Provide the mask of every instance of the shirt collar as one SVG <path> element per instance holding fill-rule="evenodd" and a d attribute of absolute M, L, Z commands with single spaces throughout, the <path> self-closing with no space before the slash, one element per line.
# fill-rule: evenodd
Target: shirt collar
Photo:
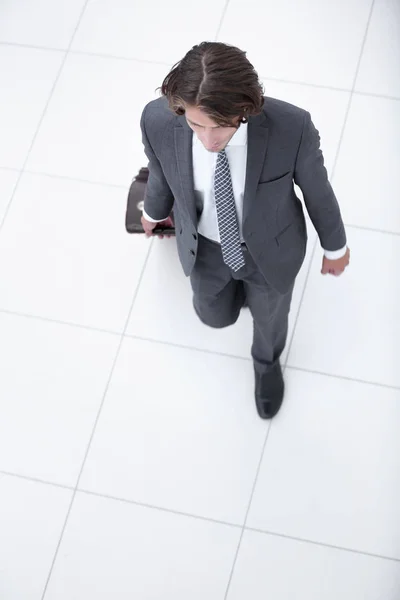
<path fill-rule="evenodd" d="M 238 129 L 234 134 L 228 144 L 228 146 L 244 146 L 247 144 L 248 124 L 249 123 L 241 123 Z"/>

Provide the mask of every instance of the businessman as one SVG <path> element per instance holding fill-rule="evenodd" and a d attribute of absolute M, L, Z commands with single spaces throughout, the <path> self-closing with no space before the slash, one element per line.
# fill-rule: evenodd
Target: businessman
<path fill-rule="evenodd" d="M 141 120 L 143 142 L 149 162 L 149 176 L 145 196 L 142 223 L 146 234 L 150 236 L 157 223 L 168 225 L 173 207 L 178 252 L 184 272 L 191 280 L 194 308 L 200 320 L 209 327 L 222 328 L 235 323 L 244 304 L 250 308 L 254 324 L 252 351 L 255 376 L 255 401 L 259 417 L 267 419 L 276 415 L 284 399 L 284 384 L 280 361 L 287 337 L 289 312 L 295 280 L 305 257 L 307 236 L 302 204 L 295 194 L 294 183 L 302 190 L 306 207 L 324 251 L 322 273 L 339 276 L 349 264 L 349 251 L 339 206 L 327 176 L 318 133 L 308 112 L 285 102 L 265 96 L 256 71 L 242 50 L 222 43 L 204 42 L 193 47 L 166 77 L 161 87 L 162 96 L 145 107 Z"/>

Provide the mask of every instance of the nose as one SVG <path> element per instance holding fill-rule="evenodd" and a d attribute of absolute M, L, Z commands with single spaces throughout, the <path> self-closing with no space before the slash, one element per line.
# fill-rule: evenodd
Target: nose
<path fill-rule="evenodd" d="M 207 150 L 215 150 L 218 146 L 217 141 L 215 140 L 204 140 L 203 143 Z"/>
<path fill-rule="evenodd" d="M 216 137 L 212 134 L 205 134 L 203 141 L 204 145 L 209 149 L 211 149 L 217 145 L 218 141 Z"/>

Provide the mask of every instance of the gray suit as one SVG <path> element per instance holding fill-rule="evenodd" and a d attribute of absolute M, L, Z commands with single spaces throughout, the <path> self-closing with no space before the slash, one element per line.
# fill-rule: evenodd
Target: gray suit
<path fill-rule="evenodd" d="M 192 151 L 192 132 L 184 116 L 179 117 L 170 112 L 165 97 L 148 103 L 143 112 L 141 123 L 145 151 L 149 161 L 149 176 L 144 205 L 145 211 L 155 219 L 163 219 L 174 209 L 178 252 L 185 275 L 191 276 L 195 309 L 203 321 L 212 326 L 223 326 L 233 323 L 238 316 L 245 292 L 255 321 L 255 333 L 253 354 L 256 364 L 269 365 L 279 358 L 286 339 L 287 319 L 294 282 L 303 262 L 306 250 L 307 236 L 302 204 L 295 194 L 293 181 L 301 188 L 308 212 L 318 234 L 322 247 L 327 250 L 337 250 L 346 245 L 346 236 L 338 204 L 328 179 L 319 144 L 319 135 L 306 111 L 277 99 L 265 98 L 263 113 L 249 118 L 247 164 L 243 209 L 243 237 L 245 241 L 246 267 L 234 275 L 223 263 L 219 246 L 197 235 L 197 223 L 202 207 L 196 204 L 193 180 Z M 232 284 L 241 282 L 241 287 Z"/>

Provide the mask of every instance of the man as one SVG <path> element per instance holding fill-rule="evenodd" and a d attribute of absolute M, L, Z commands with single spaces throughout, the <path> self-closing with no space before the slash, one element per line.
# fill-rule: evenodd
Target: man
<path fill-rule="evenodd" d="M 295 280 L 305 257 L 307 236 L 302 204 L 295 194 L 293 181 L 302 189 L 306 207 L 324 250 L 322 273 L 339 276 L 350 262 L 345 232 L 338 204 L 327 177 L 317 132 L 308 112 L 287 103 L 264 96 L 257 74 L 242 50 L 220 43 L 204 42 L 191 49 L 166 77 L 161 88 L 162 97 L 145 106 L 141 120 L 144 148 L 149 161 L 149 177 L 145 196 L 142 224 L 147 235 L 151 235 L 157 223 L 170 224 L 169 216 L 173 207 L 179 257 L 185 274 L 191 278 L 194 309 L 202 322 L 212 327 L 225 327 L 235 323 L 244 304 L 248 305 L 254 320 L 252 355 L 254 363 L 256 407 L 261 418 L 271 418 L 279 411 L 284 395 L 284 384 L 279 359 L 286 343 L 290 305 Z"/>

